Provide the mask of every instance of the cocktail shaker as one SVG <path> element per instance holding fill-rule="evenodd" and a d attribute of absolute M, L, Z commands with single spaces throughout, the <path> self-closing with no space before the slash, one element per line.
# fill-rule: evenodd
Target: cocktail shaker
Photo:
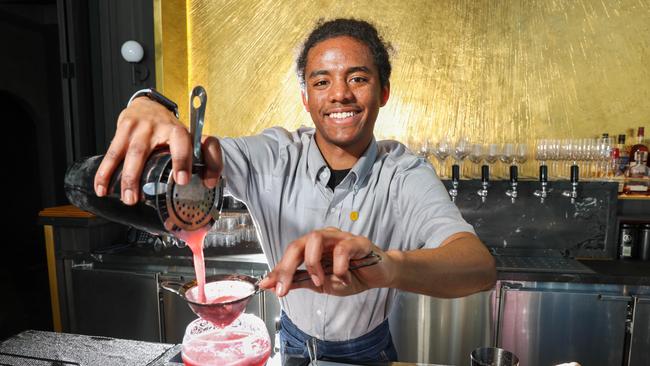
<path fill-rule="evenodd" d="M 136 204 L 131 206 L 124 204 L 121 200 L 121 190 L 122 164 L 119 165 L 113 175 L 104 197 L 98 197 L 94 190 L 94 178 L 104 156 L 93 156 L 74 163 L 68 170 L 65 177 L 65 192 L 70 202 L 80 208 L 112 221 L 132 226 L 156 235 L 174 235 L 182 230 L 191 231 L 213 224 L 217 220 L 223 201 L 223 190 L 221 185 L 211 189 L 204 187 L 201 176 L 205 168 L 201 154 L 201 139 L 207 94 L 200 85 L 193 89 L 190 100 L 190 132 L 193 138 L 193 164 L 190 182 L 185 185 L 176 184 L 173 179 L 171 155 L 168 149 L 160 149 L 153 152 L 145 163 L 140 180 L 140 193 Z M 196 98 L 201 104 L 195 107 L 192 102 Z"/>

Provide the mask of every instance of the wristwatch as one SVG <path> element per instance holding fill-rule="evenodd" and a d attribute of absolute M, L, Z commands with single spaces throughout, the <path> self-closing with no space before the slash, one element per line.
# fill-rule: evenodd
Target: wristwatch
<path fill-rule="evenodd" d="M 141 96 L 146 96 L 150 99 L 157 102 L 173 112 L 177 119 L 179 118 L 178 105 L 174 102 L 160 93 L 156 90 L 152 88 L 148 88 L 137 91 L 133 94 L 127 103 L 127 107 L 131 104 L 133 100 Z"/>

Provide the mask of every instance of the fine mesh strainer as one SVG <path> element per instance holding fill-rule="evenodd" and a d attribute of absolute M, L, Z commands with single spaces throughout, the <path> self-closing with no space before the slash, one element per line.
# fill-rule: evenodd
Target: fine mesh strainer
<path fill-rule="evenodd" d="M 122 165 L 118 166 L 113 175 L 104 197 L 98 197 L 94 190 L 94 177 L 104 156 L 94 156 L 75 163 L 66 173 L 65 182 L 66 194 L 71 203 L 80 208 L 107 219 L 160 235 L 175 234 L 180 230 L 193 231 L 214 223 L 218 217 L 223 201 L 223 193 L 221 185 L 211 189 L 203 186 L 202 175 L 205 168 L 201 152 L 201 135 L 203 127 L 207 95 L 204 87 L 198 86 L 193 89 L 190 98 L 190 131 L 193 141 L 192 175 L 188 184 L 180 185 L 175 183 L 172 173 L 172 162 L 169 150 L 161 149 L 154 151 L 145 163 L 140 180 L 140 197 L 135 205 L 129 206 L 121 203 L 121 189 Z"/>
<path fill-rule="evenodd" d="M 160 284 L 162 288 L 179 296 L 186 301 L 191 310 L 200 317 L 211 322 L 219 327 L 226 326 L 235 320 L 245 309 L 251 298 L 262 290 L 259 286 L 259 282 L 263 279 L 241 274 L 219 274 L 205 277 L 205 290 L 206 296 L 210 301 L 206 302 L 198 302 L 198 289 L 196 279 L 183 283 L 176 281 L 164 281 Z M 381 256 L 373 251 L 362 258 L 350 260 L 348 270 L 353 271 L 361 268 L 375 265 L 381 262 Z M 297 270 L 292 278 L 294 283 L 311 280 L 310 274 L 305 270 Z M 333 273 L 332 260 L 322 260 L 324 273 L 328 275 Z M 232 295 L 227 298 L 222 295 Z"/>

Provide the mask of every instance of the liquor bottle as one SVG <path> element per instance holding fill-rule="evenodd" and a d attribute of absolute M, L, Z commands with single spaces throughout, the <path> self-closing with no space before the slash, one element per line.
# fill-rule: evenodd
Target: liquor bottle
<path fill-rule="evenodd" d="M 617 169 L 615 175 L 618 176 L 624 176 L 626 170 L 629 164 L 630 158 L 625 144 L 626 136 L 625 134 L 618 134 L 618 142 L 616 146 L 619 151 L 619 155 L 617 165 Z"/>
<path fill-rule="evenodd" d="M 638 128 L 637 137 L 637 143 L 631 147 L 629 155 L 630 156 L 630 160 L 635 159 L 635 153 L 638 151 L 643 151 L 648 152 L 648 148 L 644 143 L 644 127 L 640 127 Z"/>
<path fill-rule="evenodd" d="M 648 157 L 648 151 L 636 151 L 634 157 L 634 161 L 631 162 L 626 172 L 625 178 L 624 193 L 629 194 L 649 194 L 650 178 L 650 169 L 646 164 Z"/>

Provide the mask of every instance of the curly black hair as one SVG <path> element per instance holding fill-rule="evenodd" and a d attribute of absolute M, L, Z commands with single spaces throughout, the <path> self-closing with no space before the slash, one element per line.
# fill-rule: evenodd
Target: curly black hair
<path fill-rule="evenodd" d="M 371 52 L 376 67 L 377 67 L 380 78 L 380 83 L 383 88 L 388 84 L 391 72 L 391 66 L 388 51 L 391 47 L 385 43 L 378 33 L 377 29 L 371 24 L 362 20 L 338 18 L 333 20 L 325 21 L 323 19 L 319 20 L 315 28 L 306 39 L 296 62 L 297 72 L 301 87 L 305 88 L 305 69 L 309 50 L 319 43 L 328 39 L 343 36 L 348 36 L 354 38 L 367 45 Z"/>

